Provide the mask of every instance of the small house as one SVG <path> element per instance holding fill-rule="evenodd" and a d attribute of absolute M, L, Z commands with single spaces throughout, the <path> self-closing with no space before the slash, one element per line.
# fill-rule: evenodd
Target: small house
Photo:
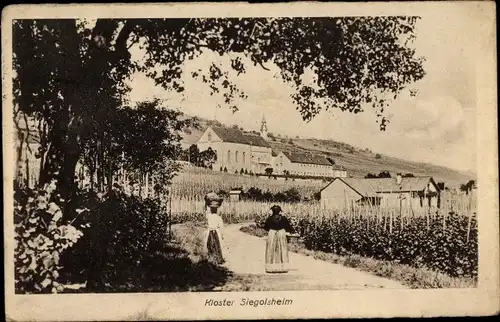
<path fill-rule="evenodd" d="M 422 177 L 403 177 L 399 174 L 394 178 L 336 178 L 329 183 L 320 191 L 321 199 L 321 203 L 324 208 L 338 208 L 353 204 L 361 205 L 366 204 L 374 206 L 395 206 L 410 207 L 414 209 L 425 207 L 440 207 L 440 190 L 433 178 L 428 176 Z"/>

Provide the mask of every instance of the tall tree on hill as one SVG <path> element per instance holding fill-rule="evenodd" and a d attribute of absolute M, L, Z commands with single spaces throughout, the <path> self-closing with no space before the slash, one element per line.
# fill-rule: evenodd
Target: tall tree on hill
<path fill-rule="evenodd" d="M 475 182 L 475 180 L 469 180 L 466 184 L 462 184 L 460 187 L 460 190 L 464 192 L 468 195 L 473 189 Z"/>
<path fill-rule="evenodd" d="M 324 109 L 334 108 L 355 113 L 363 112 L 363 104 L 373 104 L 381 130 L 385 130 L 387 123 L 384 112 L 391 101 L 410 84 L 424 77 L 422 60 L 409 45 L 415 37 L 414 30 L 417 17 L 399 17 L 285 18 L 177 19 L 98 19 L 93 26 L 83 21 L 67 19 L 53 20 L 15 20 L 13 27 L 14 104 L 19 111 L 34 118 L 45 132 L 47 143 L 43 148 L 45 164 L 40 183 L 46 183 L 55 177 L 59 192 L 65 197 L 70 197 L 75 187 L 74 180 L 75 167 L 82 154 L 89 135 L 98 137 L 102 144 L 106 144 L 106 125 L 123 102 L 124 96 L 130 89 L 125 83 L 133 72 L 142 71 L 164 88 L 185 91 L 180 78 L 183 73 L 181 66 L 185 61 L 201 55 L 204 50 L 211 50 L 222 55 L 233 53 L 231 67 L 240 74 L 246 71 L 242 56 L 248 57 L 252 63 L 267 70 L 266 64 L 273 62 L 280 68 L 283 81 L 293 85 L 296 90 L 292 97 L 303 119 L 310 120 Z M 207 83 L 214 93 L 222 95 L 229 108 L 237 110 L 234 99 L 247 97 L 229 79 L 229 73 L 213 62 L 208 66 L 208 71 L 198 71 L 190 75 Z M 134 46 L 142 47 L 146 53 L 145 59 L 139 63 L 132 61 L 130 49 Z M 310 69 L 317 74 L 317 87 L 303 84 L 301 76 Z"/>

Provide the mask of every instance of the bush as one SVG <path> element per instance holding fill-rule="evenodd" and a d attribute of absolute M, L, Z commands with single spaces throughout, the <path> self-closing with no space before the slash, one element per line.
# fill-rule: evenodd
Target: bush
<path fill-rule="evenodd" d="M 317 250 L 343 255 L 355 254 L 365 257 L 371 257 L 376 259 L 393 261 L 417 267 L 425 267 L 445 273 L 453 277 L 464 276 L 477 276 L 478 259 L 477 254 L 477 225 L 476 220 L 472 218 L 470 241 L 466 242 L 467 217 L 452 213 L 446 219 L 446 227 L 444 231 L 442 224 L 443 220 L 442 216 L 435 216 L 431 221 L 427 229 L 426 217 L 415 217 L 401 227 L 400 217 L 393 218 L 392 234 L 388 228 L 389 222 L 387 217 L 377 225 L 375 219 L 367 226 L 366 218 L 354 220 L 341 216 L 321 219 L 307 218 L 300 220 L 298 227 L 308 249 Z"/>
<path fill-rule="evenodd" d="M 118 189 L 100 197 L 91 192 L 81 194 L 79 202 L 86 205 L 90 213 L 79 221 L 87 221 L 91 226 L 75 245 L 74 250 L 63 258 L 66 273 L 69 280 L 74 280 L 79 277 L 87 280 L 87 287 L 89 291 L 103 291 L 108 287 L 112 288 L 121 285 L 133 285 L 135 279 L 141 274 L 140 267 L 148 255 L 159 251 L 164 247 L 168 231 L 168 218 L 158 200 L 148 199 L 140 199 L 134 196 L 129 196 Z"/>
<path fill-rule="evenodd" d="M 245 191 L 242 191 L 241 198 L 244 200 L 249 200 L 263 202 L 281 202 L 296 203 L 301 201 L 301 196 L 298 190 L 294 188 L 291 188 L 282 192 L 273 193 L 269 191 L 263 191 L 259 188 L 252 187 Z"/>
<path fill-rule="evenodd" d="M 16 293 L 45 293 L 62 291 L 63 287 L 59 281 L 61 267 L 60 262 L 61 255 L 82 237 L 82 231 L 87 225 L 78 228 L 70 222 L 63 220 L 63 214 L 60 207 L 61 201 L 55 194 L 55 183 L 38 190 L 16 187 L 14 200 L 15 248 L 15 285 Z M 76 209 L 80 213 L 84 211 L 80 209 Z"/>
<path fill-rule="evenodd" d="M 375 159 L 381 159 L 381 156 L 378 152 L 375 156 Z"/>

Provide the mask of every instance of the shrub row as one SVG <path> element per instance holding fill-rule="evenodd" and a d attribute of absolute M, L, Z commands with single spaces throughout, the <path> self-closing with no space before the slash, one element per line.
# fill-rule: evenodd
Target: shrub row
<path fill-rule="evenodd" d="M 246 190 L 240 187 L 232 189 L 242 191 L 240 196 L 241 200 L 246 200 L 262 202 L 277 202 L 296 203 L 301 201 L 305 201 L 298 190 L 295 188 L 290 188 L 281 192 L 272 192 L 268 190 L 263 190 L 259 188 L 251 187 Z M 221 190 L 218 193 L 226 197 L 230 196 L 228 191 Z"/>
<path fill-rule="evenodd" d="M 417 267 L 425 267 L 445 273 L 453 277 L 466 276 L 476 277 L 478 273 L 478 257 L 477 224 L 475 217 L 471 219 L 469 238 L 467 241 L 468 217 L 451 212 L 445 219 L 445 229 L 443 225 L 443 217 L 439 215 L 429 218 L 429 224 L 425 217 L 416 217 L 409 220 L 405 219 L 402 226 L 399 218 L 392 218 L 392 232 L 389 228 L 389 218 L 385 218 L 377 224 L 373 218 L 362 217 L 357 219 L 341 216 L 317 218 L 306 217 L 298 218 L 291 217 L 292 227 L 301 235 L 306 248 L 341 255 L 355 254 L 376 259 L 393 261 Z M 257 218 L 256 223 L 259 227 L 263 226 L 264 218 Z"/>

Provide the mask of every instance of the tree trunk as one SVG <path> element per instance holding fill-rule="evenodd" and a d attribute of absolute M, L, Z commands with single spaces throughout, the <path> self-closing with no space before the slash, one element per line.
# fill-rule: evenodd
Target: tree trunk
<path fill-rule="evenodd" d="M 113 187 L 113 176 L 112 165 L 112 161 L 108 161 L 108 165 L 107 178 L 108 182 L 107 189 L 108 192 L 111 192 Z"/>
<path fill-rule="evenodd" d="M 19 144 L 17 148 L 16 155 L 16 179 L 21 180 L 22 180 L 21 172 L 22 164 L 22 160 L 24 144 L 24 135 L 21 133 L 19 133 L 18 136 Z"/>
<path fill-rule="evenodd" d="M 53 130 L 50 136 L 50 140 L 51 144 L 50 148 L 47 152 L 46 159 L 39 181 L 39 185 L 42 186 L 49 183 L 54 179 L 56 180 L 56 189 L 62 199 L 67 203 L 73 196 L 76 190 L 75 183 L 75 176 L 76 166 L 80 156 L 80 150 L 76 136 L 70 134 L 64 122 L 60 122 L 57 128 Z"/>
<path fill-rule="evenodd" d="M 59 188 L 60 186 L 59 192 L 61 196 L 64 200 L 69 200 L 73 196 L 77 189 L 76 190 L 75 176 L 76 166 L 78 162 L 79 158 L 79 154 L 75 153 L 68 153 L 65 157 L 64 162 L 59 173 Z"/>

